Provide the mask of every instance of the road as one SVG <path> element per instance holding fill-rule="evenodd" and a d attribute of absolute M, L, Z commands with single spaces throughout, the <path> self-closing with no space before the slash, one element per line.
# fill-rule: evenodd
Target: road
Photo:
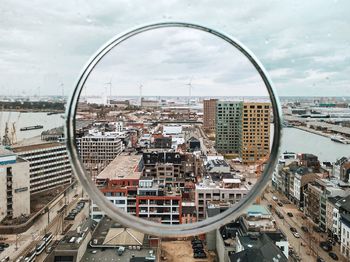
<path fill-rule="evenodd" d="M 42 238 L 47 232 L 51 232 L 56 236 L 62 229 L 62 221 L 64 214 L 57 216 L 57 212 L 66 204 L 68 205 L 67 209 L 73 208 L 79 197 L 82 191 L 81 187 L 78 183 L 75 188 L 70 190 L 60 201 L 47 212 L 39 217 L 34 223 L 26 232 L 16 235 L 6 235 L 7 240 L 2 242 L 9 243 L 10 246 L 3 251 L 0 255 L 0 259 L 9 256 L 12 261 L 21 256 L 25 255 L 36 246 L 36 245 Z"/>
<path fill-rule="evenodd" d="M 284 219 L 280 219 L 275 212 L 272 212 L 278 228 L 286 234 L 290 245 L 303 261 L 315 261 L 317 256 L 321 257 L 327 261 L 332 261 L 327 252 L 324 251 L 319 245 L 320 242 L 325 241 L 327 237 L 325 233 L 318 233 L 312 230 L 315 224 L 308 218 L 304 219 L 303 220 L 304 214 L 297 209 L 293 204 L 286 204 L 285 203 L 283 207 L 279 207 L 276 202 L 277 201 L 272 200 L 272 195 L 276 195 L 279 200 L 288 200 L 283 196 L 275 192 L 273 193 L 265 193 L 263 203 L 266 205 L 270 204 L 274 207 L 272 208 L 280 210 L 284 217 Z M 339 248 L 339 244 L 333 247 L 333 251 L 337 254 L 339 261 L 346 261 L 341 255 Z M 295 238 L 291 232 L 290 227 L 295 227 L 300 235 L 299 239 Z M 300 227 L 304 225 L 308 228 L 309 232 L 304 232 Z M 290 217 L 286 214 L 289 212 L 293 213 L 293 217 Z"/>

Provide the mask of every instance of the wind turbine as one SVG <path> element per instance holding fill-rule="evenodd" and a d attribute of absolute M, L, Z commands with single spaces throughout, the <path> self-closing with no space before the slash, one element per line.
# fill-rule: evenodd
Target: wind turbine
<path fill-rule="evenodd" d="M 142 89 L 143 85 L 141 83 L 139 87 L 140 103 L 140 107 L 142 104 Z"/>
<path fill-rule="evenodd" d="M 109 85 L 109 104 L 111 104 L 112 92 L 112 81 L 113 77 L 111 77 L 110 81 L 105 83 L 105 85 Z M 107 99 L 107 105 L 108 103 L 108 97 Z"/>
<path fill-rule="evenodd" d="M 193 86 L 192 88 L 192 81 L 193 77 L 191 77 L 190 81 L 186 84 L 188 87 L 189 96 L 188 99 L 188 106 L 190 103 L 192 90 Z"/>

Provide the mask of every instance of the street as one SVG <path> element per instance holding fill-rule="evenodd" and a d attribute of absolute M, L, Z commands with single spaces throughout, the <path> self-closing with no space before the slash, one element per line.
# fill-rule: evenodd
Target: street
<path fill-rule="evenodd" d="M 301 261 L 316 261 L 316 257 L 322 257 L 326 261 L 332 261 L 327 252 L 322 249 L 319 245 L 319 242 L 326 241 L 327 237 L 325 233 L 318 233 L 313 230 L 313 228 L 316 224 L 308 218 L 305 218 L 303 213 L 297 209 L 296 205 L 290 204 L 284 204 L 283 207 L 279 207 L 276 201 L 272 200 L 272 195 L 276 196 L 279 200 L 285 200 L 286 203 L 287 198 L 276 192 L 272 193 L 265 193 L 264 196 L 265 199 L 262 202 L 266 205 L 271 204 L 272 208 L 271 212 L 276 222 L 278 228 L 280 228 L 287 237 L 290 245 L 298 256 L 301 258 Z M 333 246 L 332 252 L 336 253 L 340 261 L 347 261 L 340 255 L 339 244 Z M 296 228 L 301 238 L 297 238 L 291 233 L 290 227 Z M 281 219 L 277 216 L 276 212 L 272 211 L 278 209 L 283 215 L 285 219 Z M 308 228 L 308 232 L 304 232 L 300 227 L 305 226 Z M 293 217 L 290 217 L 286 214 L 289 212 L 293 213 Z"/>

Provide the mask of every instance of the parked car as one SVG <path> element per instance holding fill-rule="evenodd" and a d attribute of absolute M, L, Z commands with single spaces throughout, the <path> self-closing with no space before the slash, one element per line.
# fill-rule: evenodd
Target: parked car
<path fill-rule="evenodd" d="M 329 252 L 328 255 L 334 260 L 338 260 L 338 256 L 333 252 Z"/>
<path fill-rule="evenodd" d="M 10 247 L 9 246 L 9 244 L 8 243 L 0 242 L 0 246 L 6 248 Z"/>
<path fill-rule="evenodd" d="M 203 250 L 203 245 L 198 243 L 199 244 L 193 244 L 192 247 L 194 249 L 198 248 L 202 248 Z"/>
<path fill-rule="evenodd" d="M 316 262 L 325 262 L 325 260 L 323 258 L 319 257 L 318 256 Z"/>
<path fill-rule="evenodd" d="M 282 202 L 278 202 L 278 205 L 281 207 L 283 207 L 283 203 Z"/>
<path fill-rule="evenodd" d="M 294 237 L 299 238 L 300 238 L 300 236 L 298 232 L 293 232 Z"/>
<path fill-rule="evenodd" d="M 278 198 L 276 196 L 272 196 L 272 198 L 274 201 L 278 201 Z"/>
<path fill-rule="evenodd" d="M 292 233 L 297 232 L 297 229 L 293 227 L 290 227 L 291 232 L 294 232 Z"/>
<path fill-rule="evenodd" d="M 304 232 L 308 233 L 306 232 L 309 232 L 308 228 L 305 226 L 301 226 L 301 228 Z"/>
<path fill-rule="evenodd" d="M 324 242 L 320 242 L 320 247 L 324 250 L 328 252 L 332 250 L 332 245 L 327 242 L 323 241 Z"/>
<path fill-rule="evenodd" d="M 284 219 L 284 216 L 280 213 L 278 211 L 277 215 L 280 219 Z"/>
<path fill-rule="evenodd" d="M 290 212 L 289 212 L 287 214 L 289 217 L 293 217 L 293 214 Z"/>
<path fill-rule="evenodd" d="M 194 253 L 193 257 L 196 258 L 201 258 L 202 259 L 207 258 L 207 257 L 206 253 L 202 252 L 203 253 Z"/>
<path fill-rule="evenodd" d="M 313 230 L 318 233 L 322 232 L 322 230 L 317 226 L 313 226 Z"/>

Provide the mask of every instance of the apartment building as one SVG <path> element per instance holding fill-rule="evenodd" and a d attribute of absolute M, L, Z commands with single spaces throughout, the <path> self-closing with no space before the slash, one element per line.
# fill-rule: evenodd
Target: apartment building
<path fill-rule="evenodd" d="M 195 201 L 197 209 L 198 220 L 202 220 L 206 218 L 207 212 L 208 202 L 214 203 L 212 201 L 223 202 L 227 202 L 233 204 L 240 201 L 249 192 L 250 188 L 242 183 L 240 179 L 234 179 L 224 179 L 219 182 L 214 182 L 210 179 L 204 179 L 202 183 L 197 184 L 195 188 Z"/>
<path fill-rule="evenodd" d="M 203 100 L 203 128 L 206 130 L 211 131 L 215 131 L 216 110 L 216 104 L 218 100 L 216 99 L 211 99 L 207 100 Z"/>
<path fill-rule="evenodd" d="M 220 152 L 227 154 L 239 154 L 242 144 L 242 116 L 243 102 L 225 101 L 217 101 L 216 106 L 215 139 L 216 149 Z"/>
<path fill-rule="evenodd" d="M 11 219 L 16 218 L 22 215 L 26 216 L 30 214 L 30 193 L 29 186 L 30 188 L 29 175 L 29 162 L 19 157 L 12 152 L 1 147 L 0 150 L 0 222 L 5 218 Z"/>
<path fill-rule="evenodd" d="M 249 102 L 245 102 L 243 106 L 242 123 L 242 141 L 240 151 L 240 155 L 244 164 L 254 164 L 259 160 L 269 155 L 270 147 L 270 103 Z"/>
<path fill-rule="evenodd" d="M 343 256 L 349 261 L 350 259 L 350 214 L 343 214 L 342 213 L 340 222 L 341 224 L 341 241 L 340 246 L 341 244 L 340 250 Z"/>
<path fill-rule="evenodd" d="M 324 187 L 320 185 L 320 184 L 316 182 L 313 182 L 308 184 L 307 191 L 306 189 L 304 193 L 305 197 L 305 214 L 309 216 L 316 224 L 320 224 L 320 203 L 322 192 L 323 194 Z"/>
<path fill-rule="evenodd" d="M 137 189 L 139 185 L 139 181 L 142 174 L 143 166 L 142 156 L 138 155 L 119 155 L 101 172 L 97 176 L 95 181 L 97 186 L 109 201 L 119 208 L 131 214 L 136 215 L 136 201 Z M 99 208 L 95 203 L 92 203 L 91 208 L 91 218 L 99 222 L 105 214 Z"/>
<path fill-rule="evenodd" d="M 178 189 L 174 189 L 169 187 L 165 187 L 164 184 L 160 184 L 151 177 L 141 177 L 139 181 L 139 186 L 137 190 L 136 203 L 136 216 L 157 222 L 165 224 L 182 224 L 182 200 L 181 191 Z"/>
<path fill-rule="evenodd" d="M 12 148 L 13 152 L 17 154 L 19 157 L 24 159 L 29 162 L 30 170 L 30 193 L 33 194 L 51 189 L 60 185 L 71 183 L 73 178 L 70 164 L 67 153 L 66 147 L 63 143 L 55 142 L 51 142 L 49 143 L 40 141 L 36 141 L 35 143 L 27 145 L 19 145 Z"/>

